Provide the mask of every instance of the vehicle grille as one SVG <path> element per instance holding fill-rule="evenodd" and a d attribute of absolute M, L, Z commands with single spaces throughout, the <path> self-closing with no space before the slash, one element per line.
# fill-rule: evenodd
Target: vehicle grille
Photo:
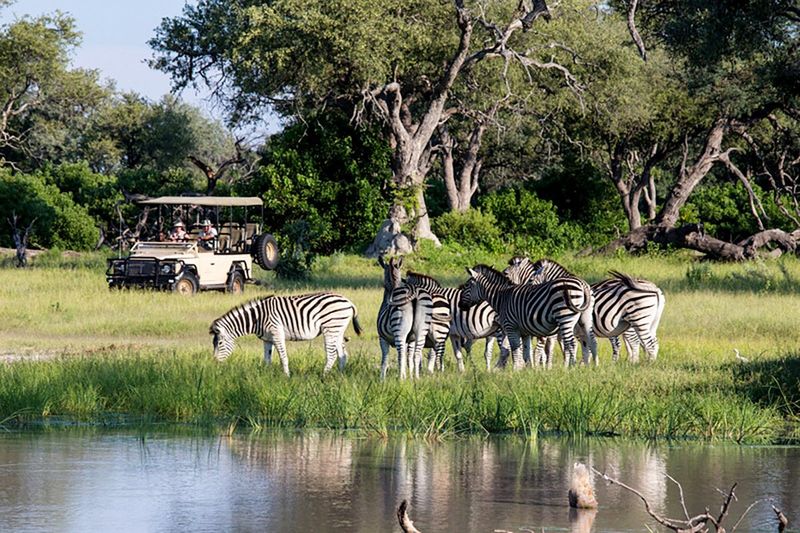
<path fill-rule="evenodd" d="M 137 277 L 143 276 L 148 277 L 156 275 L 156 262 L 150 262 L 128 261 L 128 276 L 132 276 Z"/>

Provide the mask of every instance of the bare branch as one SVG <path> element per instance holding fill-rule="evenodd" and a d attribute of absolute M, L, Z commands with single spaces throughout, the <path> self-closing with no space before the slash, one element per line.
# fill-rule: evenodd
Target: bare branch
<path fill-rule="evenodd" d="M 640 55 L 644 61 L 647 61 L 647 55 L 644 43 L 640 35 L 639 34 L 635 24 L 635 13 L 637 8 L 638 0 L 631 0 L 629 6 L 627 17 L 627 23 L 629 31 L 633 40 L 636 45 Z"/>
<path fill-rule="evenodd" d="M 422 533 L 417 529 L 415 528 L 413 522 L 408 515 L 407 511 L 408 507 L 408 501 L 404 499 L 401 503 L 397 511 L 397 515 L 400 526 L 404 533 Z"/>

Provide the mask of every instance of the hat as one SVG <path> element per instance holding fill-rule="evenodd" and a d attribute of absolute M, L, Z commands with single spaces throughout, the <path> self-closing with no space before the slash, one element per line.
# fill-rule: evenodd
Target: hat
<path fill-rule="evenodd" d="M 173 227 L 184 227 L 184 223 L 181 221 L 179 220 L 174 223 Z"/>
<path fill-rule="evenodd" d="M 201 226 L 210 226 L 212 225 L 210 220 L 208 219 L 204 219 L 202 222 Z"/>

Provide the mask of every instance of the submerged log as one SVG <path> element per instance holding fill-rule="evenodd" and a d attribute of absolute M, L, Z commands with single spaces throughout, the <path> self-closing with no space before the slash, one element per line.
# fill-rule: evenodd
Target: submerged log
<path fill-rule="evenodd" d="M 592 474 L 584 464 L 580 463 L 575 463 L 570 487 L 568 493 L 568 499 L 570 507 L 581 509 L 596 509 L 598 505 L 595 495 Z"/>

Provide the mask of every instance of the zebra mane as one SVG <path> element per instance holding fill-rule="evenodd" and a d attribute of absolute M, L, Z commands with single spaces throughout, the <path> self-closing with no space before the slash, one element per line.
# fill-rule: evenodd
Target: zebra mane
<path fill-rule="evenodd" d="M 229 310 L 219 317 L 212 321 L 210 328 L 210 332 L 213 332 L 214 327 L 221 321 L 227 317 L 233 314 L 237 313 L 246 309 L 249 309 L 262 302 L 275 296 L 274 295 L 270 295 L 265 297 L 255 298 L 248 300 L 240 304 L 235 306 Z"/>
<path fill-rule="evenodd" d="M 409 271 L 406 276 L 406 279 L 410 281 L 413 285 L 415 280 L 419 282 L 428 283 L 438 288 L 442 288 L 441 283 L 433 277 L 423 274 Z"/>
<path fill-rule="evenodd" d="M 471 270 L 475 271 L 489 278 L 491 282 L 498 282 L 496 283 L 511 285 L 512 283 L 506 276 L 505 274 L 488 265 L 484 264 L 478 264 L 471 268 Z"/>
<path fill-rule="evenodd" d="M 524 261 L 530 261 L 530 259 L 526 256 L 513 256 L 513 257 L 509 259 L 508 264 L 509 266 L 513 266 L 523 262 Z"/>

